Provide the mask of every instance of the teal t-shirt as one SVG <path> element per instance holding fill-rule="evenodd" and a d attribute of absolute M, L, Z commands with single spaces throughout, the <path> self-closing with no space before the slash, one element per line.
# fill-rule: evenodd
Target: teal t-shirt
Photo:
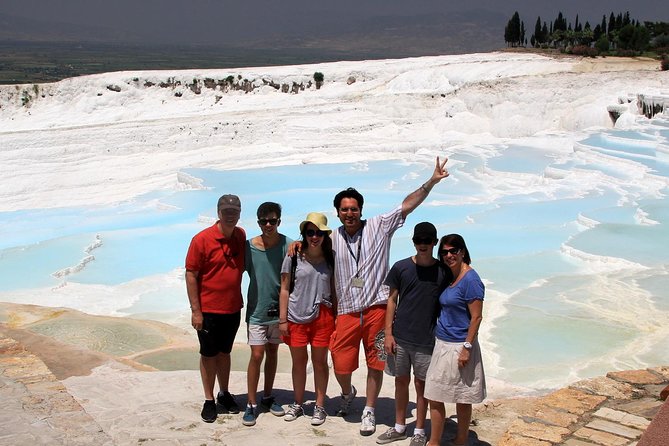
<path fill-rule="evenodd" d="M 245 269 L 249 276 L 249 285 L 247 294 L 246 323 L 258 325 L 266 325 L 278 323 L 278 312 L 276 317 L 268 317 L 268 310 L 273 307 L 278 309 L 280 286 L 280 271 L 283 260 L 286 255 L 287 247 L 293 241 L 280 233 L 280 240 L 278 244 L 266 250 L 259 249 L 252 244 L 250 240 L 246 241 Z"/>

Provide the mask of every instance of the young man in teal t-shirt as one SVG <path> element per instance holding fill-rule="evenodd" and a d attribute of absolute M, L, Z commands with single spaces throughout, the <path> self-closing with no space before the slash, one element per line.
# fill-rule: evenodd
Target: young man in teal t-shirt
<path fill-rule="evenodd" d="M 261 234 L 248 240 L 246 244 L 246 270 L 249 276 L 246 315 L 248 341 L 251 351 L 247 372 L 248 402 L 243 417 L 243 424 L 247 426 L 255 426 L 257 415 L 256 395 L 260 377 L 260 368 L 265 357 L 263 395 L 260 404 L 263 409 L 277 416 L 284 416 L 284 409 L 274 399 L 272 393 L 278 358 L 278 347 L 281 342 L 278 324 L 279 316 L 278 307 L 280 287 L 280 269 L 288 247 L 292 240 L 278 232 L 281 215 L 281 205 L 271 202 L 265 202 L 260 205 L 257 211 L 258 224 L 261 230 Z"/>

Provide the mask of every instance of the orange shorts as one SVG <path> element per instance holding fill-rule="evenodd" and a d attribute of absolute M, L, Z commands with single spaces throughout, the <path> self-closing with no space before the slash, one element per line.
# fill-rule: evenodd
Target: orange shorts
<path fill-rule="evenodd" d="M 386 305 L 375 305 L 361 312 L 337 315 L 335 329 L 330 344 L 335 373 L 342 374 L 350 374 L 359 367 L 359 352 L 361 340 L 364 349 L 368 368 L 382 371 L 385 367 L 384 336 Z"/>
<path fill-rule="evenodd" d="M 319 316 L 314 320 L 305 324 L 299 324 L 288 321 L 288 330 L 289 334 L 281 337 L 284 343 L 290 347 L 303 347 L 310 344 L 313 347 L 328 347 L 331 336 L 334 330 L 335 325 L 333 313 L 333 310 L 324 305 L 320 305 Z"/>

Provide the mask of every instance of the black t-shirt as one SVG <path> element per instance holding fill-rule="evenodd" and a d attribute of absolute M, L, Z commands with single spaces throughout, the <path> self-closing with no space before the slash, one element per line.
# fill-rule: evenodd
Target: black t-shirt
<path fill-rule="evenodd" d="M 390 287 L 399 290 L 399 293 L 392 332 L 397 343 L 403 347 L 427 353 L 431 353 L 434 346 L 434 331 L 435 323 L 439 313 L 439 297 L 442 291 L 447 285 L 447 275 L 443 265 L 436 261 L 432 266 L 417 266 L 410 257 L 395 263 L 390 270 L 384 283 Z"/>

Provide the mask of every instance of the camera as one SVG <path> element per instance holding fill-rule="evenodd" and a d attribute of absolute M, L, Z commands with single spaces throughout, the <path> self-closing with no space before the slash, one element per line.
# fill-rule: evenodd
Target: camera
<path fill-rule="evenodd" d="M 279 317 L 279 310 L 278 305 L 272 305 L 267 311 L 267 315 L 268 317 L 277 318 Z"/>

